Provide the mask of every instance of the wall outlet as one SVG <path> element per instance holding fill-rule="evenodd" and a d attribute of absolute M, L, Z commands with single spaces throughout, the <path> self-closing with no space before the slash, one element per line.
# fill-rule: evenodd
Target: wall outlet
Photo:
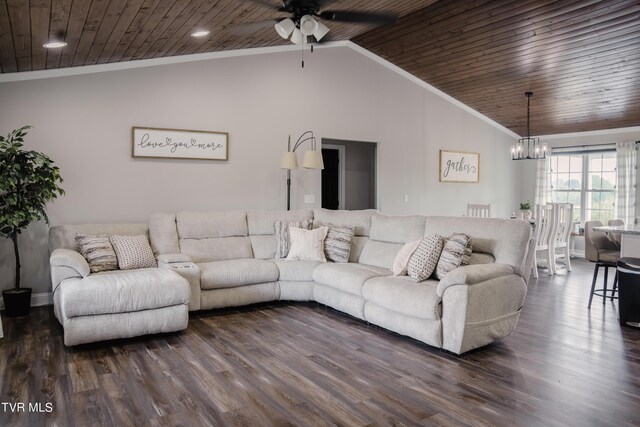
<path fill-rule="evenodd" d="M 406 193 L 403 198 L 404 202 L 404 203 L 408 203 L 409 199 L 409 197 Z"/>
<path fill-rule="evenodd" d="M 304 203 L 307 204 L 311 204 L 315 203 L 315 195 L 311 194 L 312 195 L 305 195 L 304 198 Z"/>

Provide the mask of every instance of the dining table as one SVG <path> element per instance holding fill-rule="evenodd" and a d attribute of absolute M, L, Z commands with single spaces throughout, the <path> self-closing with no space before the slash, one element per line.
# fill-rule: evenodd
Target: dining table
<path fill-rule="evenodd" d="M 640 224 L 627 224 L 629 225 L 617 226 L 602 226 L 594 227 L 593 230 L 607 233 L 610 237 L 614 234 L 621 234 L 621 257 L 629 257 L 640 258 Z"/>

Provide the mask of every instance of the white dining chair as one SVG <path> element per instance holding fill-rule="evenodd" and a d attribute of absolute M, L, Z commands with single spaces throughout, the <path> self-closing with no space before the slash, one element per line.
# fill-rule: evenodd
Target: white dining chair
<path fill-rule="evenodd" d="M 491 217 L 491 213 L 490 204 L 467 204 L 467 217 L 478 217 L 487 218 Z"/>
<path fill-rule="evenodd" d="M 554 238 L 556 231 L 556 211 L 551 203 L 550 205 L 536 205 L 535 227 L 536 247 L 534 253 L 534 261 L 532 265 L 534 278 L 538 278 L 537 263 L 538 265 L 538 254 L 541 253 L 546 260 L 547 267 L 549 275 L 555 274 Z"/>
<path fill-rule="evenodd" d="M 554 203 L 553 207 L 555 211 L 554 216 L 556 223 L 555 240 L 553 244 L 553 253 L 555 260 L 562 259 L 565 266 L 568 272 L 571 272 L 570 251 L 570 237 L 573 227 L 573 204 L 567 203 Z M 557 267 L 554 263 L 554 270 L 557 271 Z M 561 253 L 557 253 L 559 249 Z"/>

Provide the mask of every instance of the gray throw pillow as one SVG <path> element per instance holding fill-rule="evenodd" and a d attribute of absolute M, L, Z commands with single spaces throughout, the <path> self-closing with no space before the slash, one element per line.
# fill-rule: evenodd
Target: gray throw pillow
<path fill-rule="evenodd" d="M 311 229 L 312 222 L 310 220 L 298 221 L 282 221 L 278 220 L 274 222 L 274 229 L 276 240 L 276 247 L 275 258 L 286 258 L 288 254 L 291 245 L 289 231 L 289 227 L 302 228 L 306 230 Z"/>
<path fill-rule="evenodd" d="M 121 270 L 126 270 L 146 268 L 154 268 L 158 266 L 146 235 L 129 236 L 114 235 L 109 238 L 117 255 L 118 265 Z"/>
<path fill-rule="evenodd" d="M 407 269 L 407 272 L 410 277 L 419 282 L 426 280 L 433 274 L 441 254 L 443 246 L 442 236 L 436 234 L 432 234 L 425 237 L 421 240 L 409 261 Z"/>
<path fill-rule="evenodd" d="M 467 234 L 459 233 L 454 233 L 447 241 L 444 247 L 436 268 L 436 277 L 441 280 L 447 273 L 463 265 L 466 253 L 469 255 L 466 247 L 470 247 L 471 238 Z M 466 262 L 468 265 L 468 257 L 466 257 Z"/>
<path fill-rule="evenodd" d="M 91 273 L 114 270 L 118 270 L 118 264 L 116 254 L 107 235 L 96 235 L 76 234 L 75 238 L 78 248 L 79 253 L 87 260 Z"/>
<path fill-rule="evenodd" d="M 325 226 L 329 228 L 324 243 L 324 251 L 327 261 L 339 263 L 348 263 L 351 249 L 351 243 L 355 234 L 355 226 L 341 226 L 323 223 L 319 223 L 319 226 Z"/>

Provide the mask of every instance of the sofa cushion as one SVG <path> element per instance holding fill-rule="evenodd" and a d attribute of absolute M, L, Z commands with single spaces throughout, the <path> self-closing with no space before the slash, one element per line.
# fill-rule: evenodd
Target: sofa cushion
<path fill-rule="evenodd" d="M 313 272 L 313 280 L 318 283 L 356 295 L 361 296 L 361 289 L 364 282 L 371 278 L 390 275 L 393 273 L 389 270 L 381 267 L 360 264 L 348 263 L 327 263 L 317 266 Z"/>
<path fill-rule="evenodd" d="M 313 271 L 318 265 L 323 264 L 321 261 L 288 260 L 288 259 L 276 259 L 272 260 L 277 266 L 279 270 L 279 281 L 313 281 Z"/>
<path fill-rule="evenodd" d="M 421 239 L 415 241 L 406 243 L 400 250 L 397 254 L 394 260 L 392 271 L 394 276 L 398 276 L 407 275 L 408 264 L 413 254 L 421 242 Z"/>
<path fill-rule="evenodd" d="M 188 255 L 195 262 L 202 262 L 219 261 L 235 259 L 252 258 L 252 250 L 251 243 L 248 237 L 225 237 L 223 238 L 187 239 L 180 239 L 180 243 L 181 253 Z"/>
<path fill-rule="evenodd" d="M 249 238 L 254 259 L 274 259 L 276 252 L 276 240 L 275 235 L 250 235 Z"/>
<path fill-rule="evenodd" d="M 61 310 L 66 318 L 95 315 L 131 312 L 153 309 L 188 303 L 190 294 L 188 282 L 173 271 L 166 269 L 151 268 L 125 271 L 119 270 L 100 273 L 88 276 L 81 280 L 63 282 L 58 288 Z"/>
<path fill-rule="evenodd" d="M 493 263 L 495 262 L 495 258 L 491 254 L 480 252 L 474 252 L 476 251 L 472 252 L 469 258 L 468 265 L 482 264 Z"/>
<path fill-rule="evenodd" d="M 384 242 L 395 243 L 402 243 L 402 244 L 421 239 L 424 235 L 425 221 L 425 217 L 417 215 L 407 216 L 390 216 L 377 213 L 372 216 L 371 222 L 370 239 Z"/>
<path fill-rule="evenodd" d="M 435 233 L 445 236 L 449 236 L 456 232 L 468 234 L 471 238 L 474 252 L 481 252 L 490 254 L 495 258 L 495 262 L 509 264 L 520 274 L 524 273 L 524 265 L 532 230 L 531 226 L 525 221 L 519 221 L 507 219 L 492 218 L 448 217 L 428 216 L 425 223 L 425 235 Z"/>
<path fill-rule="evenodd" d="M 439 306 L 441 299 L 436 292 L 438 284 L 438 280 L 429 280 L 418 283 L 406 276 L 393 276 L 391 277 L 383 277 L 373 278 L 365 282 L 362 288 L 362 294 L 365 300 L 392 311 L 405 315 L 421 319 L 436 320 L 440 318 L 440 310 Z"/>
<path fill-rule="evenodd" d="M 351 210 L 353 211 L 339 210 L 317 209 L 314 212 L 314 228 L 318 228 L 320 223 L 326 223 L 343 226 L 355 226 L 355 236 L 369 236 L 371 225 L 371 217 L 378 212 L 372 209 L 362 210 Z"/>
<path fill-rule="evenodd" d="M 388 269 L 392 269 L 395 258 L 404 245 L 400 243 L 391 243 L 373 240 L 368 240 L 365 244 L 360 256 L 358 262 L 363 264 L 372 265 Z"/>
<path fill-rule="evenodd" d="M 176 219 L 178 234 L 180 239 L 198 239 L 243 236 L 248 236 L 248 230 L 246 218 L 246 213 L 242 211 L 211 211 L 209 212 L 181 212 L 176 215 Z"/>
<path fill-rule="evenodd" d="M 279 271 L 277 265 L 270 261 L 253 259 L 238 259 L 203 263 L 197 264 L 201 272 L 201 289 L 216 289 L 236 287 L 247 285 L 269 282 L 274 282 L 278 280 Z"/>
<path fill-rule="evenodd" d="M 164 254 L 174 254 L 179 252 L 179 239 L 177 231 L 176 220 L 175 214 L 155 213 L 149 219 L 149 234 L 151 246 L 155 255 Z"/>
<path fill-rule="evenodd" d="M 299 210 L 283 211 L 253 211 L 247 212 L 248 231 L 249 235 L 274 235 L 274 225 L 275 221 L 296 221 L 313 220 L 313 214 L 312 210 L 300 209 Z"/>

